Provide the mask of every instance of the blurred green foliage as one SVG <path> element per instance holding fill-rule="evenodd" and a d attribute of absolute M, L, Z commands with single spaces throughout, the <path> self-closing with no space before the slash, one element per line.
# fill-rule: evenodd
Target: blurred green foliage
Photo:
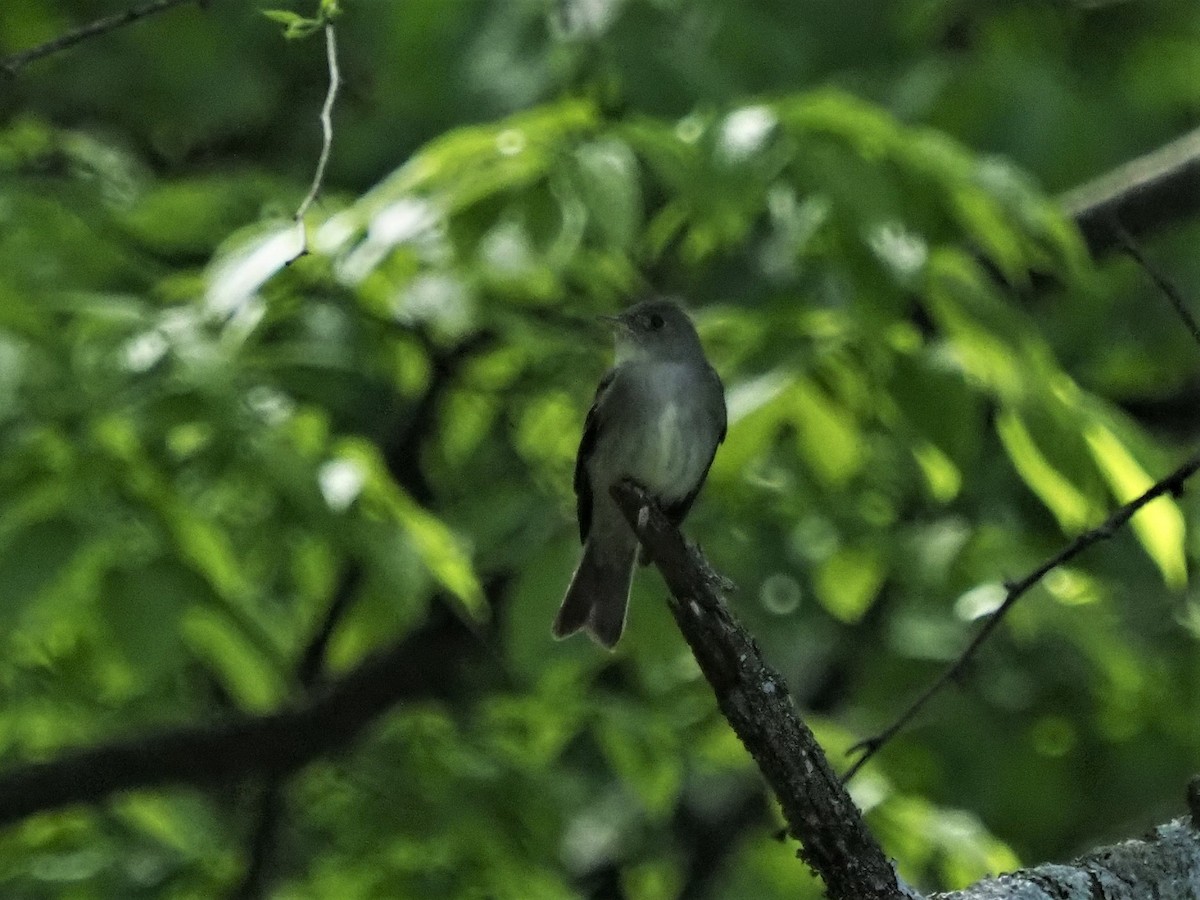
<path fill-rule="evenodd" d="M 214 2 L 205 10 L 186 6 L 31 65 L 0 92 L 0 758 L 6 767 L 108 737 L 295 701 L 297 661 L 349 571 L 362 576 L 328 651 L 333 672 L 408 634 L 449 643 L 441 667 L 415 673 L 414 695 L 345 752 L 292 778 L 268 873 L 274 896 L 546 898 L 623 895 L 634 898 L 819 896 L 819 886 L 775 834 L 779 819 L 673 626 L 654 572 L 638 575 L 629 633 L 614 657 L 581 641 L 551 642 L 548 625 L 578 553 L 569 483 L 580 423 L 609 351 L 593 318 L 651 286 L 685 295 L 728 391 L 731 429 L 687 529 L 740 588 L 734 606 L 791 685 L 833 757 L 884 724 L 956 653 L 1003 587 L 1162 475 L 1195 436 L 1196 346 L 1131 264 L 1094 263 L 1046 193 L 1076 184 L 1195 125 L 1200 106 L 1200 11 L 1193 2 L 1029 3 L 656 0 L 345 0 L 337 23 L 344 77 L 328 183 L 306 224 L 312 253 L 292 263 L 300 238 L 290 219 L 316 164 L 325 48 L 281 34 L 322 9 L 295 3 L 283 28 L 246 4 Z M 855 795 L 906 878 L 948 888 L 1133 833 L 1172 814 L 1200 747 L 1196 597 L 1187 585 L 1200 507 L 1188 496 L 1156 501 L 1112 542 L 1052 574 L 1019 605 L 960 690 L 947 694 L 855 781 Z M 242 879 L 260 793 L 249 783 L 220 791 L 158 790 L 37 817 L 0 833 L 0 892 L 13 897 L 218 897 Z M 0 6 L 0 53 L 22 49 L 124 4 L 33 0 Z M 1195 225 L 1157 239 L 1150 248 L 1192 297 L 1200 295 Z"/>

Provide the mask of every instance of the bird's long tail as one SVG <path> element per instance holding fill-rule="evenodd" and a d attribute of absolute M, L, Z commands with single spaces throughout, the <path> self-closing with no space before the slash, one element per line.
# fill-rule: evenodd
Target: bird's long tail
<path fill-rule="evenodd" d="M 583 628 L 601 646 L 612 649 L 621 637 L 624 627 L 637 545 L 632 545 L 627 551 L 622 547 L 617 553 L 602 553 L 597 551 L 596 542 L 589 540 L 585 545 L 582 558 L 565 595 L 553 625 L 553 635 L 560 640 Z"/>

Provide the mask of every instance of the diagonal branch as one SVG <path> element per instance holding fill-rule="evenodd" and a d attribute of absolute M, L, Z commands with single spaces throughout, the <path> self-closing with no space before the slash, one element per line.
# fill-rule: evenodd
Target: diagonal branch
<path fill-rule="evenodd" d="M 131 8 L 122 12 L 98 19 L 63 34 L 42 44 L 0 59 L 0 74 L 14 77 L 28 64 L 42 58 L 69 48 L 83 41 L 118 29 L 155 14 L 160 13 L 188 2 L 194 2 L 204 8 L 210 0 L 153 0 L 140 6 Z"/>
<path fill-rule="evenodd" d="M 753 757 L 779 801 L 792 834 L 802 842 L 801 857 L 824 879 L 831 900 L 894 900 L 904 897 L 892 868 L 812 734 L 798 715 L 783 678 L 764 661 L 755 641 L 733 617 L 719 592 L 720 576 L 714 574 L 698 551 L 690 547 L 644 491 L 626 481 L 613 487 L 612 494 L 641 541 L 648 548 L 670 591 L 670 609 L 712 688 L 721 711 Z"/>
<path fill-rule="evenodd" d="M 847 782 L 923 709 L 928 702 L 951 682 L 960 679 L 982 645 L 1017 601 L 1051 571 L 1071 560 L 1096 543 L 1111 538 L 1142 508 L 1155 499 L 1165 495 L 1177 496 L 1181 493 L 1185 482 L 1200 469 L 1200 452 L 1133 500 L 1114 511 L 1104 523 L 1083 533 L 1052 557 L 1046 560 L 1020 580 L 1008 583 L 1005 600 L 989 616 L 958 658 L 910 704 L 908 708 L 884 730 L 852 747 L 850 752 L 863 751 L 861 755 L 850 768 L 844 777 Z"/>
<path fill-rule="evenodd" d="M 1155 266 L 1147 258 L 1132 235 L 1128 232 L 1120 222 L 1113 222 L 1112 227 L 1122 249 L 1138 264 L 1164 295 L 1182 321 L 1196 343 L 1200 345 L 1200 326 L 1188 308 L 1186 301 L 1180 291 L 1170 279 Z"/>
<path fill-rule="evenodd" d="M 1093 256 L 1098 257 L 1121 246 L 1119 231 L 1113 224 L 1119 222 L 1135 237 L 1162 230 L 1166 226 L 1195 215 L 1200 209 L 1200 127 L 1167 144 L 1069 191 L 1059 198 L 1064 209 L 1080 228 Z"/>

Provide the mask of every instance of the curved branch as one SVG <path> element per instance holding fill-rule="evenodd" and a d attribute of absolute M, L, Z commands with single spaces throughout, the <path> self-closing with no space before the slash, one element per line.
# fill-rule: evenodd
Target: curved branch
<path fill-rule="evenodd" d="M 642 489 L 624 481 L 613 487 L 611 492 L 643 544 L 648 548 L 670 591 L 670 609 L 712 688 L 721 711 L 753 757 L 777 797 L 792 834 L 802 842 L 801 857 L 822 877 L 832 900 L 896 900 L 906 895 L 898 885 L 895 873 L 812 734 L 796 712 L 784 679 L 764 661 L 755 641 L 734 618 L 720 595 L 720 579 L 695 548 L 688 547 L 680 534 Z"/>

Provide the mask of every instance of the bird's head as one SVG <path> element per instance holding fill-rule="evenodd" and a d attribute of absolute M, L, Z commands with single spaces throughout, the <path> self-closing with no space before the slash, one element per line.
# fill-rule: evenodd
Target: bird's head
<path fill-rule="evenodd" d="M 703 351 L 693 324 L 680 306 L 672 300 L 656 298 L 640 302 L 616 316 L 602 317 L 613 326 L 615 331 L 616 363 L 633 360 L 673 360 L 703 358 Z"/>

